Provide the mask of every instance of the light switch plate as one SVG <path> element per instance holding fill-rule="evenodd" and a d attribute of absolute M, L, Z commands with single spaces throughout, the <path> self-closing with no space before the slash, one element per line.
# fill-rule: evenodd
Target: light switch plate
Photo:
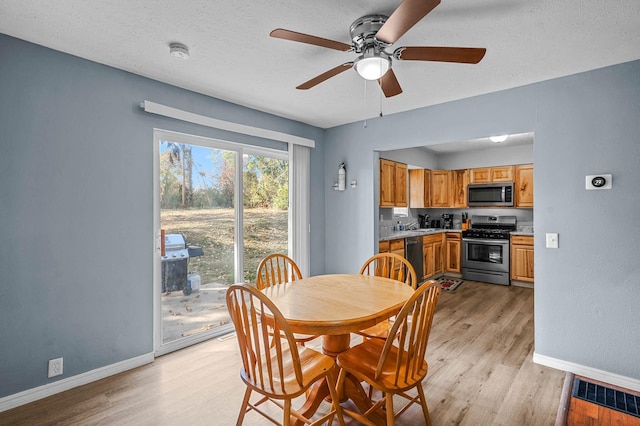
<path fill-rule="evenodd" d="M 546 233 L 546 248 L 557 248 L 559 247 L 558 240 L 558 233 Z"/>

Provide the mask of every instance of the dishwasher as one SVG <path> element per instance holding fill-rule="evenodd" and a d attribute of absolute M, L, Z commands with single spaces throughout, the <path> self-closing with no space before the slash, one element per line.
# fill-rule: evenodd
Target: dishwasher
<path fill-rule="evenodd" d="M 405 254 L 406 258 L 412 266 L 416 274 L 418 284 L 422 281 L 423 273 L 423 240 L 421 235 L 417 237 L 409 237 L 405 238 Z"/>

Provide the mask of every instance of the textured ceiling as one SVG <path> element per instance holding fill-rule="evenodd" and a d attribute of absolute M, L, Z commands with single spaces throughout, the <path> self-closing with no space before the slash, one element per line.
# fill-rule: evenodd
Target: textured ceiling
<path fill-rule="evenodd" d="M 279 27 L 349 43 L 349 26 L 357 17 L 373 13 L 390 14 L 401 2 L 397 0 L 273 0 L 233 1 L 211 0 L 95 0 L 0 0 L 0 32 L 22 39 L 201 93 L 324 128 L 378 116 L 380 111 L 389 114 L 532 83 L 640 58 L 640 0 L 445 0 L 403 36 L 393 47 L 417 45 L 473 47 L 487 47 L 487 54 L 478 65 L 425 62 L 394 61 L 393 68 L 405 93 L 389 99 L 381 98 L 377 83 L 364 81 L 353 71 L 347 71 L 307 91 L 295 90 L 297 85 L 331 68 L 355 58 L 354 54 L 269 37 L 270 31 Z M 191 59 L 184 61 L 169 56 L 169 45 L 179 41 L 190 47 Z"/>

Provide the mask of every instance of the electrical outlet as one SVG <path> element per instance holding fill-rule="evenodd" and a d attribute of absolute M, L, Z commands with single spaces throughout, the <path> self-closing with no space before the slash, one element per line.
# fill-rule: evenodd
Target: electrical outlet
<path fill-rule="evenodd" d="M 546 248 L 557 248 L 559 247 L 558 240 L 558 233 L 546 233 Z"/>
<path fill-rule="evenodd" d="M 48 378 L 54 377 L 63 374 L 63 357 L 49 360 L 48 365 Z"/>

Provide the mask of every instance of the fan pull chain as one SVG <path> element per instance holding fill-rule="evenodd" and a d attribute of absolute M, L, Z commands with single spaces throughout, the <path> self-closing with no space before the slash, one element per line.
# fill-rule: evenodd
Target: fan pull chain
<path fill-rule="evenodd" d="M 363 124 L 363 128 L 367 128 L 367 120 L 366 116 L 367 116 L 366 110 L 367 102 L 367 80 L 363 79 L 362 79 L 364 83 L 364 105 L 365 119 Z"/>

